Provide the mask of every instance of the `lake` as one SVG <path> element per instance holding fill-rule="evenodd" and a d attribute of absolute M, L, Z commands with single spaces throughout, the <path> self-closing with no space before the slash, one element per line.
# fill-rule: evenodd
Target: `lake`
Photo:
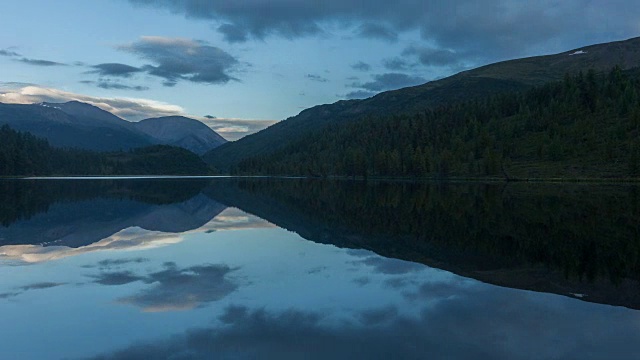
<path fill-rule="evenodd" d="M 357 359 L 590 359 L 635 358 L 640 352 L 640 191 L 639 186 L 532 183 L 432 183 L 253 178 L 63 179 L 0 180 L 0 345 L 1 359 L 257 359 Z"/>

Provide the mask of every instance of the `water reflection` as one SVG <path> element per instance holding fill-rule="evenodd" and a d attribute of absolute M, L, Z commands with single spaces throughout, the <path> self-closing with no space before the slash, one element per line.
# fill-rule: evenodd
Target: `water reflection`
<path fill-rule="evenodd" d="M 456 358 L 527 359 L 550 358 L 631 358 L 640 351 L 640 320 L 637 275 L 637 200 L 634 187 L 476 184 L 409 184 L 219 179 L 212 181 L 152 183 L 89 182 L 85 190 L 80 183 L 50 185 L 52 195 L 39 200 L 30 198 L 43 191 L 21 184 L 20 190 L 32 195 L 1 195 L 21 200 L 11 206 L 20 207 L 0 230 L 4 246 L 0 246 L 0 318 L 9 325 L 0 330 L 1 357 L 26 359 L 89 358 L 104 359 L 199 358 Z"/>

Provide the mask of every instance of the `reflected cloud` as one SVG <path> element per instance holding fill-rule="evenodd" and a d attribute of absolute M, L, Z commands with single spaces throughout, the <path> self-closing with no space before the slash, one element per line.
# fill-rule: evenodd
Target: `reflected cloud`
<path fill-rule="evenodd" d="M 182 237 L 176 234 L 170 234 L 148 231 L 137 227 L 133 227 L 119 232 L 107 238 L 89 245 L 76 248 L 61 246 L 20 245 L 9 245 L 0 247 L 0 259 L 4 259 L 15 260 L 27 264 L 45 262 L 98 251 L 129 250 L 137 250 L 150 249 L 177 243 L 183 241 Z"/>
<path fill-rule="evenodd" d="M 419 271 L 423 269 L 424 265 L 396 259 L 377 256 L 372 256 L 352 263 L 357 264 L 364 264 L 373 267 L 373 272 L 391 275 L 399 275 Z"/>
<path fill-rule="evenodd" d="M 182 358 L 186 354 L 193 359 L 226 358 L 325 359 L 329 358 L 348 359 L 352 358 L 375 359 L 397 358 L 418 359 L 427 357 L 438 359 L 534 359 L 543 358 L 566 359 L 572 358 L 597 359 L 614 357 L 629 358 L 637 354 L 638 315 L 630 316 L 628 310 L 612 307 L 600 307 L 565 299 L 560 303 L 541 301 L 541 297 L 513 296 L 514 291 L 484 285 L 474 292 L 462 291 L 459 296 L 447 299 L 433 306 L 424 308 L 415 316 L 404 316 L 397 307 L 389 306 L 355 313 L 355 321 L 344 320 L 332 325 L 324 314 L 293 309 L 277 312 L 231 305 L 218 319 L 222 326 L 191 329 L 167 339 L 137 344 L 109 354 L 102 354 L 94 359 L 114 359 Z M 611 329 L 612 319 L 616 327 Z"/>
<path fill-rule="evenodd" d="M 369 326 L 373 326 L 388 322 L 398 317 L 398 309 L 394 306 L 389 306 L 384 308 L 369 310 L 365 311 L 360 314 L 360 320 L 364 325 Z"/>
<path fill-rule="evenodd" d="M 60 286 L 62 285 L 66 285 L 66 283 L 44 282 L 38 282 L 40 283 L 35 283 L 15 288 L 17 290 L 12 292 L 0 293 L 0 299 L 4 299 L 17 296 L 29 291 L 34 290 L 40 290 L 47 289 Z"/>
<path fill-rule="evenodd" d="M 105 282 L 117 280 L 130 282 L 139 280 L 154 286 L 143 290 L 135 295 L 119 299 L 119 302 L 136 306 L 147 312 L 175 311 L 192 309 L 214 301 L 220 300 L 236 290 L 237 286 L 228 279 L 227 275 L 235 270 L 225 265 L 208 265 L 196 266 L 180 269 L 173 263 L 166 263 L 163 270 L 155 272 L 143 277 L 130 274 L 126 272 L 102 274 L 98 281 L 106 285 L 122 285 L 120 284 L 109 284 Z"/>
<path fill-rule="evenodd" d="M 44 262 L 100 251 L 128 251 L 152 249 L 178 243 L 184 240 L 185 235 L 196 233 L 207 233 L 219 231 L 241 230 L 259 228 L 275 228 L 276 226 L 266 221 L 235 208 L 227 208 L 202 227 L 180 233 L 167 233 L 146 230 L 139 227 L 128 228 L 92 244 L 75 248 L 63 246 L 19 245 L 12 245 L 0 246 L 0 260 L 10 260 L 15 261 L 19 264 L 27 264 Z M 98 267 L 112 267 L 118 265 L 122 265 L 132 262 L 144 262 L 144 258 L 128 259 L 104 260 L 98 263 Z M 84 268 L 89 268 L 93 265 L 85 265 Z"/>
<path fill-rule="evenodd" d="M 206 231 L 210 232 L 214 231 L 237 230 L 268 228 L 276 228 L 277 226 L 272 224 L 267 221 L 238 209 L 229 207 L 224 210 L 208 223 L 199 229 L 199 231 Z"/>
<path fill-rule="evenodd" d="M 118 272 L 103 273 L 93 277 L 97 279 L 93 282 L 103 285 L 107 285 L 111 286 L 118 285 L 123 285 L 137 281 L 144 280 L 144 277 L 138 276 L 130 271 L 121 271 Z"/>
<path fill-rule="evenodd" d="M 134 263 L 140 263 L 147 262 L 150 260 L 146 258 L 137 257 L 139 258 L 110 259 L 108 259 L 102 260 L 98 262 L 98 266 L 102 268 L 109 268 L 114 267 L 131 264 Z"/>

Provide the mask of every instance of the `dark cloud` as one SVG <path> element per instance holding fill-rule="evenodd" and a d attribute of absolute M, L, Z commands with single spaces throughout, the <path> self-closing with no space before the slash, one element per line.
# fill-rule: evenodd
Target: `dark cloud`
<path fill-rule="evenodd" d="M 5 299 L 18 296 L 26 292 L 33 290 L 40 290 L 47 289 L 64 285 L 67 283 L 43 282 L 35 283 L 19 287 L 15 289 L 15 291 L 3 293 L 0 293 L 0 299 Z"/>
<path fill-rule="evenodd" d="M 375 23 L 368 22 L 363 24 L 359 27 L 357 32 L 359 36 L 367 38 L 374 38 L 381 39 L 393 42 L 397 41 L 398 37 L 397 33 L 386 26 Z"/>
<path fill-rule="evenodd" d="M 133 258 L 111 259 L 107 259 L 99 261 L 98 264 L 101 268 L 107 268 L 121 266 L 123 265 L 136 264 L 144 263 L 149 261 L 149 259 L 140 257 L 136 257 L 138 258 Z"/>
<path fill-rule="evenodd" d="M 118 63 L 105 63 L 92 66 L 93 70 L 89 71 L 89 73 L 95 73 L 101 76 L 124 77 L 128 78 L 135 74 L 143 71 L 142 69 L 132 66 L 124 64 Z"/>
<path fill-rule="evenodd" d="M 353 282 L 361 286 L 364 286 L 370 283 L 371 281 L 372 280 L 368 277 L 364 276 L 365 277 L 360 277 L 353 280 Z"/>
<path fill-rule="evenodd" d="M 88 80 L 84 80 L 79 82 L 88 85 L 93 85 L 103 89 L 127 90 L 140 91 L 144 91 L 149 90 L 149 87 L 137 85 L 128 85 L 118 82 L 110 80 L 100 80 L 96 81 Z"/>
<path fill-rule="evenodd" d="M 118 272 L 105 272 L 93 277 L 96 279 L 94 282 L 102 285 L 106 285 L 113 286 L 122 285 L 138 281 L 142 281 L 145 280 L 145 277 L 136 275 L 130 271 L 120 271 Z"/>
<path fill-rule="evenodd" d="M 249 35 L 247 30 L 240 26 L 231 24 L 223 24 L 217 28 L 218 32 L 222 33 L 224 38 L 227 42 L 232 43 L 247 42 Z"/>
<path fill-rule="evenodd" d="M 344 98 L 349 99 L 363 99 L 371 97 L 377 94 L 377 92 L 368 91 L 364 90 L 355 90 L 357 91 L 352 91 L 344 95 Z"/>
<path fill-rule="evenodd" d="M 423 40 L 438 49 L 451 49 L 462 60 L 480 63 L 535 54 L 541 52 L 556 52 L 590 43 L 616 40 L 636 36 L 638 32 L 636 13 L 640 13 L 640 1 L 614 0 L 607 2 L 584 0 L 569 0 L 560 2 L 553 0 L 530 1 L 492 0 L 481 1 L 469 0 L 447 1 L 397 0 L 391 5 L 384 0 L 358 1 L 330 0 L 323 1 L 261 0 L 236 1 L 232 0 L 211 1 L 189 0 L 128 0 L 133 4 L 167 9 L 171 12 L 195 19 L 201 19 L 224 24 L 218 28 L 228 41 L 241 42 L 251 38 L 260 39 L 273 35 L 289 38 L 331 32 L 325 31 L 337 23 L 353 27 L 359 35 L 387 40 L 396 38 L 398 32 L 419 31 Z"/>
<path fill-rule="evenodd" d="M 412 76 L 401 73 L 386 73 L 384 74 L 378 74 L 373 76 L 373 81 L 362 83 L 355 83 L 351 84 L 351 87 L 361 89 L 372 92 L 376 92 L 399 89 L 405 87 L 413 86 L 425 83 L 425 79 L 419 76 Z"/>
<path fill-rule="evenodd" d="M 368 64 L 364 62 L 361 61 L 357 63 L 351 65 L 351 69 L 352 68 L 359 71 L 364 71 L 364 72 L 372 70 L 371 69 L 371 65 Z"/>
<path fill-rule="evenodd" d="M 26 64 L 37 66 L 49 67 L 56 66 L 67 66 L 67 64 L 51 61 L 47 60 L 35 59 L 26 58 L 22 58 L 17 60 L 15 60 Z"/>
<path fill-rule="evenodd" d="M 542 359 L 593 359 L 620 358 L 634 358 L 640 349 L 637 327 L 637 316 L 632 316 L 631 310 L 585 303 L 570 299 L 557 300 L 538 297 L 523 292 L 487 286 L 474 289 L 458 288 L 457 296 L 432 301 L 415 315 L 402 314 L 399 308 L 391 306 L 354 313 L 356 321 L 345 320 L 335 325 L 327 324 L 324 314 L 293 309 L 281 312 L 272 312 L 262 309 L 251 309 L 241 306 L 228 307 L 219 319 L 223 326 L 193 329 L 155 342 L 139 343 L 124 349 L 96 357 L 96 359 L 112 359 L 186 358 L 193 359 L 227 358 L 304 359 L 424 359 L 513 359 L 517 360 Z"/>
<path fill-rule="evenodd" d="M 450 67 L 459 66 L 460 59 L 464 57 L 452 51 L 425 47 L 410 46 L 403 51 L 403 55 L 415 55 L 421 64 L 428 66 L 448 66 Z"/>
<path fill-rule="evenodd" d="M 319 82 L 328 82 L 329 80 L 319 75 L 315 74 L 307 74 L 306 77 L 307 78 L 314 81 Z"/>
<path fill-rule="evenodd" d="M 149 90 L 149 87 L 137 85 L 132 86 L 130 85 L 125 85 L 117 82 L 107 81 L 98 81 L 97 83 L 96 81 L 96 86 L 100 88 L 107 89 L 123 90 L 144 91 Z"/>
<path fill-rule="evenodd" d="M 364 325 L 369 326 L 373 326 L 378 325 L 382 323 L 396 319 L 398 316 L 398 311 L 396 307 L 392 306 L 388 306 L 383 308 L 370 310 L 365 311 L 360 314 L 360 320 Z"/>
<path fill-rule="evenodd" d="M 10 50 L 4 49 L 0 49 L 0 56 L 15 57 L 17 57 L 22 56 L 18 53 Z"/>
<path fill-rule="evenodd" d="M 175 86 L 180 80 L 208 84 L 223 84 L 236 79 L 229 74 L 239 63 L 237 59 L 221 49 L 202 42 L 184 39 L 157 37 L 142 37 L 140 41 L 125 46 L 121 46 L 120 49 L 137 55 L 141 58 L 152 63 L 139 68 L 148 74 L 162 78 L 164 86 Z"/>
<path fill-rule="evenodd" d="M 384 67 L 389 70 L 396 71 L 402 71 L 406 70 L 411 67 L 411 64 L 410 64 L 405 60 L 401 58 L 397 57 L 389 59 L 385 59 L 383 62 Z"/>
<path fill-rule="evenodd" d="M 20 287 L 21 290 L 25 291 L 34 290 L 38 290 L 51 288 L 67 284 L 65 283 L 44 282 L 40 282 L 42 283 L 36 283 Z"/>

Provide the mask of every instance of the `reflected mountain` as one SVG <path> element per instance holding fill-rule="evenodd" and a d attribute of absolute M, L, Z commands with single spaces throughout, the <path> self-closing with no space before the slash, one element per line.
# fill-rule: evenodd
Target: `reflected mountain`
<path fill-rule="evenodd" d="M 220 202 L 244 210 L 312 241 L 341 247 L 371 250 L 381 255 L 416 262 L 496 285 L 567 295 L 589 301 L 640 309 L 640 200 L 637 186 L 607 186 L 551 184 L 474 184 L 470 183 L 442 184 L 330 181 L 253 179 L 228 182 L 228 186 L 206 187 L 205 193 Z"/>
<path fill-rule="evenodd" d="M 326 180 L 229 178 L 192 180 L 0 181 L 1 212 L 0 245 L 31 244 L 56 245 L 70 247 L 118 248 L 112 241 L 124 238 L 135 244 L 145 244 L 153 237 L 165 242 L 176 241 L 170 235 L 138 234 L 133 227 L 171 233 L 179 233 L 202 227 L 228 207 L 234 207 L 298 234 L 307 240 L 346 248 L 370 250 L 385 257 L 420 263 L 495 285 L 565 295 L 588 301 L 640 309 L 640 199 L 637 186 L 509 183 L 505 184 L 330 181 Z M 389 272 L 410 270 L 410 263 L 399 262 L 393 266 L 379 269 Z M 366 264 L 378 268 L 382 264 Z"/>
<path fill-rule="evenodd" d="M 130 227 L 139 227 L 146 230 L 177 233 L 199 228 L 207 223 L 226 208 L 201 193 L 209 181 L 197 180 L 138 180 L 68 180 L 48 181 L 36 180 L 6 181 L 0 182 L 2 189 L 0 193 L 3 198 L 2 219 L 4 226 L 0 226 L 0 245 L 37 244 L 48 246 L 63 246 L 75 248 L 95 243 Z"/>

